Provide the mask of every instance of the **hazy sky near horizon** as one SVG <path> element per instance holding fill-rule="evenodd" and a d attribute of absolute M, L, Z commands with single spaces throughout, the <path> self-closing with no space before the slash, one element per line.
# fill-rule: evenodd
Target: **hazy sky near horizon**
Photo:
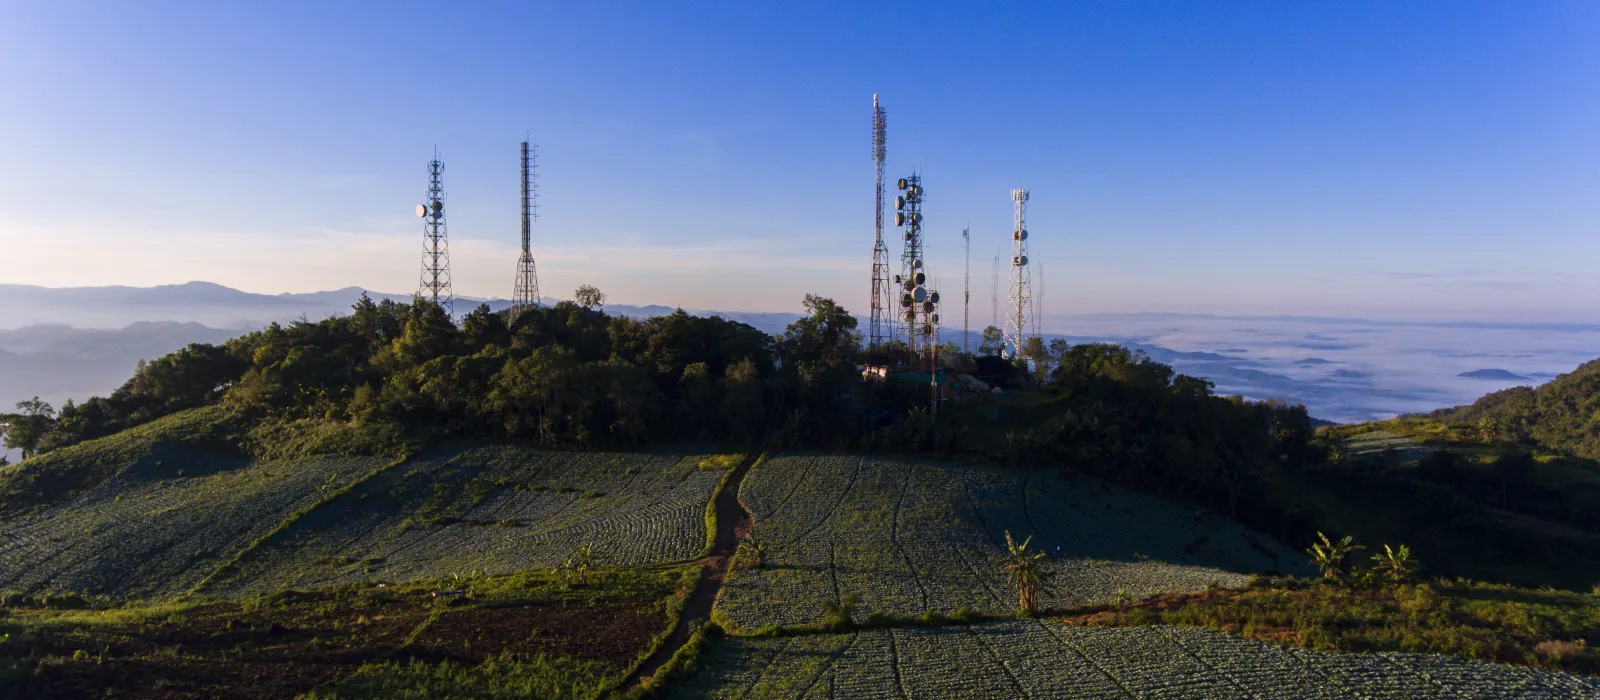
<path fill-rule="evenodd" d="M 1050 314 L 1143 311 L 1356 316 L 1383 319 L 1600 322 L 1600 4 L 1588 0 L 1523 2 L 821 4 L 817 3 L 101 3 L 0 1 L 0 74 L 7 78 L 0 118 L 0 284 L 146 286 L 200 279 L 267 294 L 357 286 L 397 293 L 417 288 L 422 226 L 414 215 L 435 145 L 444 159 L 455 291 L 468 296 L 510 296 L 518 237 L 517 143 L 526 132 L 539 147 L 541 215 L 534 242 L 543 294 L 564 297 L 581 282 L 599 285 L 615 302 L 735 310 L 796 310 L 804 292 L 823 293 L 864 314 L 872 239 L 871 94 L 880 93 L 888 115 L 888 176 L 924 175 L 930 267 L 944 291 L 961 289 L 961 228 L 972 227 L 973 321 L 989 318 L 992 258 L 1009 244 L 1011 188 L 1029 186 L 1031 240 Z"/>

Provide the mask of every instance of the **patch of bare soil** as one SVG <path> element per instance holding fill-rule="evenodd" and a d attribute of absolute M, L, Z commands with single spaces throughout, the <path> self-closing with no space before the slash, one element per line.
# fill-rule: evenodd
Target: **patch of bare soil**
<path fill-rule="evenodd" d="M 445 660 L 474 664 L 502 653 L 574 656 L 609 663 L 625 669 L 666 625 L 667 616 L 656 599 L 646 597 L 629 600 L 608 601 L 605 606 L 592 606 L 581 602 L 565 603 L 540 603 L 515 607 L 488 607 L 453 610 L 441 615 L 421 632 L 406 651 L 406 655 L 435 663 Z"/>
<path fill-rule="evenodd" d="M 11 639 L 3 652 L 32 668 L 18 687 L 0 687 L 0 697 L 53 699 L 114 698 L 174 700 L 225 698 L 262 699 L 291 698 L 352 673 L 364 662 L 416 657 L 431 661 L 449 659 L 473 664 L 500 652 L 549 654 L 608 662 L 625 669 L 666 623 L 658 601 L 647 597 L 565 604 L 545 602 L 498 608 L 463 606 L 447 608 L 406 647 L 405 642 L 436 610 L 435 598 L 417 591 L 403 596 L 366 595 L 296 602 L 292 597 L 273 606 L 247 611 L 234 602 L 195 608 L 167 618 L 128 623 L 104 621 L 52 625 L 34 630 L 26 639 Z"/>

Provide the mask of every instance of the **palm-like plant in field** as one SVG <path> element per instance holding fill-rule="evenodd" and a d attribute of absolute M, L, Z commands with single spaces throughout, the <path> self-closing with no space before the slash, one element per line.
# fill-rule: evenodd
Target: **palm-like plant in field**
<path fill-rule="evenodd" d="M 748 534 L 740 541 L 737 551 L 737 560 L 742 568 L 757 569 L 762 568 L 765 549 L 765 544 L 753 532 Z"/>
<path fill-rule="evenodd" d="M 593 550 L 592 545 L 586 544 L 577 548 L 564 559 L 558 570 L 566 587 L 570 587 L 586 583 L 587 575 L 593 563 Z"/>
<path fill-rule="evenodd" d="M 1415 572 L 1418 563 L 1412 558 L 1408 545 L 1401 545 L 1397 548 L 1392 548 L 1385 543 L 1383 553 L 1373 555 L 1372 559 L 1375 563 L 1374 569 L 1382 576 L 1392 581 L 1400 582 L 1408 580 Z"/>
<path fill-rule="evenodd" d="M 1008 583 L 1019 592 L 1019 613 L 1031 615 L 1034 611 L 1037 594 L 1045 590 L 1050 574 L 1041 560 L 1047 556 L 1044 551 L 1029 551 L 1031 536 L 1019 544 L 1015 542 L 1010 532 L 1006 530 L 1005 534 L 1007 549 L 1007 553 L 997 558 L 1007 573 Z"/>
<path fill-rule="evenodd" d="M 1306 551 L 1310 556 L 1312 563 L 1320 569 L 1324 578 L 1329 579 L 1337 579 L 1343 571 L 1345 561 L 1352 552 L 1365 548 L 1354 544 L 1351 536 L 1344 537 L 1336 543 L 1330 540 L 1327 535 L 1319 531 L 1317 534 L 1320 541 L 1315 543 Z"/>

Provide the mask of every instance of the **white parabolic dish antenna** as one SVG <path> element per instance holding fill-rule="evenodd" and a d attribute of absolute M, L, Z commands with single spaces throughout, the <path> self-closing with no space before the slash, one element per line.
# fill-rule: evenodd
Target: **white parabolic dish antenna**
<path fill-rule="evenodd" d="M 422 204 L 418 204 L 416 208 L 416 214 L 419 218 L 427 215 L 428 211 L 428 207 Z"/>

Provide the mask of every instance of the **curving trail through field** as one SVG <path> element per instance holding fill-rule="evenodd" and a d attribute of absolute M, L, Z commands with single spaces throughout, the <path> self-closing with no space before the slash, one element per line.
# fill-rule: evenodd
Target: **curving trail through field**
<path fill-rule="evenodd" d="M 701 568 L 700 575 L 682 610 L 671 634 L 622 684 L 623 688 L 635 686 L 644 678 L 652 676 L 690 640 L 695 622 L 708 621 L 741 539 L 750 529 L 752 516 L 739 501 L 739 488 L 745 476 L 760 457 L 760 453 L 750 453 L 732 472 L 722 490 L 717 494 L 714 504 L 717 528 L 711 553 L 695 561 Z"/>

